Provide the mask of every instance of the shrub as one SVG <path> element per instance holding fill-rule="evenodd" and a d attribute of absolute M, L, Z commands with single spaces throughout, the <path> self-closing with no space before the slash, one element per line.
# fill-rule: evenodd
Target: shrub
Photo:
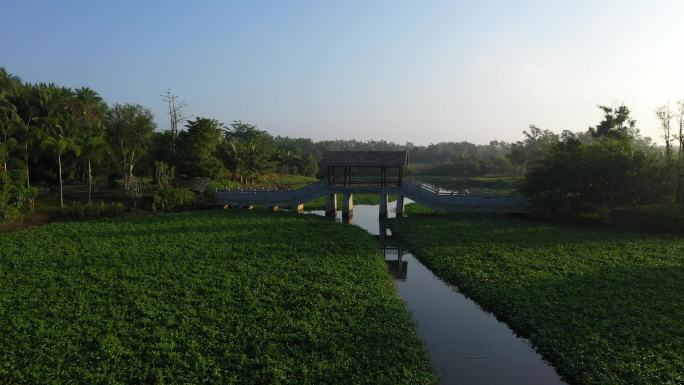
<path fill-rule="evenodd" d="M 77 202 L 73 202 L 72 204 L 68 204 L 64 209 L 62 213 L 65 216 L 80 219 L 92 218 L 109 217 L 123 212 L 126 210 L 122 202 L 112 202 L 108 203 L 100 201 L 100 202 L 83 203 Z"/>
<path fill-rule="evenodd" d="M 169 188 L 160 190 L 154 195 L 153 202 L 153 210 L 163 212 L 171 210 L 175 208 L 190 207 L 196 202 L 196 196 L 189 188 Z"/>
<path fill-rule="evenodd" d="M 16 173 L 13 178 L 10 172 L 0 172 L 0 223 L 4 223 L 13 222 L 21 219 L 24 209 L 28 207 L 31 212 L 33 210 L 35 199 L 38 194 L 37 189 L 27 187 L 25 175 L 23 172 Z"/>
<path fill-rule="evenodd" d="M 206 177 L 197 177 L 193 179 L 193 180 L 191 189 L 199 194 L 200 201 L 204 199 L 204 193 L 208 190 L 212 188 L 210 179 Z"/>
<path fill-rule="evenodd" d="M 609 219 L 612 224 L 623 225 L 649 230 L 684 230 L 684 206 L 677 203 L 666 203 L 637 207 L 621 208 L 611 210 Z"/>
<path fill-rule="evenodd" d="M 0 223 L 10 223 L 15 222 L 21 220 L 23 216 L 21 211 L 18 207 L 10 205 L 4 205 L 0 207 Z"/>
<path fill-rule="evenodd" d="M 226 179 L 222 179 L 214 181 L 213 186 L 214 188 L 219 189 L 237 189 L 241 187 L 240 183 L 237 181 L 230 180 Z"/>

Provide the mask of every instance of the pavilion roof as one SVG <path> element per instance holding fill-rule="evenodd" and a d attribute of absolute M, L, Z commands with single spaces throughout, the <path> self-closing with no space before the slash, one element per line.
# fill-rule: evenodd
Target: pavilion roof
<path fill-rule="evenodd" d="M 408 151 L 330 151 L 323 154 L 322 164 L 326 166 L 348 166 L 387 167 L 398 167 L 408 165 Z"/>

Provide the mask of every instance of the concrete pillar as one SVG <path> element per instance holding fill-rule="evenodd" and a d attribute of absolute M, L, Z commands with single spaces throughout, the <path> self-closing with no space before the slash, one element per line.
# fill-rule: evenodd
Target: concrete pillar
<path fill-rule="evenodd" d="M 294 207 L 293 210 L 296 213 L 302 213 L 304 210 L 304 204 L 299 204 Z"/>
<path fill-rule="evenodd" d="M 353 194 L 350 192 L 345 192 L 343 198 L 343 205 L 342 214 L 343 218 L 351 218 L 353 215 Z"/>
<path fill-rule="evenodd" d="M 331 193 L 327 195 L 326 208 L 325 213 L 326 217 L 333 217 L 333 219 L 336 215 L 337 207 L 337 197 L 335 193 Z"/>
<path fill-rule="evenodd" d="M 381 193 L 379 197 L 380 197 L 379 204 L 379 217 L 382 218 L 387 218 L 388 214 L 388 194 L 384 193 Z"/>
<path fill-rule="evenodd" d="M 404 212 L 404 197 L 403 195 L 399 195 L 397 196 L 396 205 L 396 216 L 398 217 L 403 216 Z"/>

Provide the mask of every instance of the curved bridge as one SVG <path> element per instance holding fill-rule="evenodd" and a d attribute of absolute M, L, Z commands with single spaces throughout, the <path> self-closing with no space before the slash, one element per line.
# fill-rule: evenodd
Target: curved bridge
<path fill-rule="evenodd" d="M 397 196 L 397 214 L 403 214 L 403 205 L 404 197 L 437 211 L 511 213 L 525 213 L 529 211 L 529 204 L 527 199 L 519 196 L 507 195 L 462 195 L 455 192 L 435 190 L 427 186 L 404 179 L 399 186 L 334 186 L 323 180 L 296 190 L 267 190 L 261 189 L 233 190 L 216 190 L 215 199 L 218 204 L 237 206 L 251 206 L 286 207 L 302 210 L 304 204 L 322 196 L 327 196 L 328 203 L 326 212 L 334 214 L 337 208 L 336 194 L 344 194 L 344 201 L 343 215 L 350 215 L 353 208 L 353 193 L 376 194 L 381 195 L 380 206 L 380 215 L 387 214 L 387 196 L 391 194 Z"/>

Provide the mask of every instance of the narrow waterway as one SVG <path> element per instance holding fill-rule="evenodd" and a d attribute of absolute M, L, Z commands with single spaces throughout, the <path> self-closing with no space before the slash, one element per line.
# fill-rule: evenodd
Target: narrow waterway
<path fill-rule="evenodd" d="M 491 314 L 484 311 L 474 302 L 466 297 L 455 288 L 438 278 L 415 257 L 392 239 L 390 232 L 378 218 L 378 205 L 356 205 L 351 223 L 378 237 L 389 270 L 395 278 L 395 286 L 418 325 L 419 332 L 437 370 L 442 385 L 462 384 L 466 385 L 485 384 L 491 385 L 540 384 L 564 384 L 555 371 L 530 345 L 528 341 L 515 335 L 507 325 L 499 321 Z M 394 202 L 390 208 L 390 217 L 394 217 Z M 310 211 L 311 214 L 324 215 L 324 211 Z M 342 221 L 341 213 L 338 212 L 337 220 Z"/>

